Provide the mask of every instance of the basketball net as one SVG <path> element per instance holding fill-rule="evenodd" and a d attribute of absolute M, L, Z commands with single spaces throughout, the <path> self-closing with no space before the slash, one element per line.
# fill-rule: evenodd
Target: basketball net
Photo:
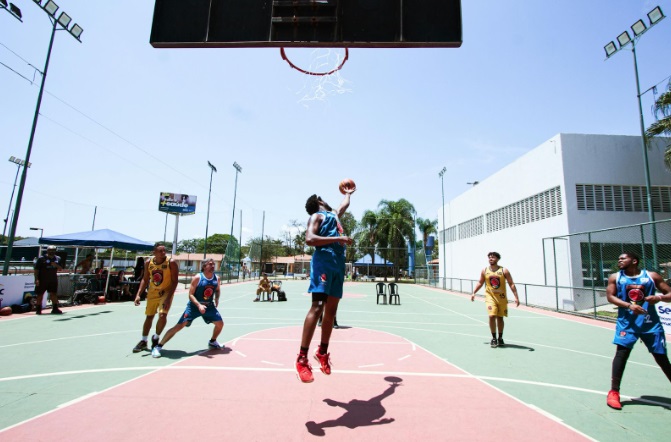
<path fill-rule="evenodd" d="M 352 92 L 348 81 L 340 73 L 343 66 L 348 58 L 348 49 L 314 48 L 308 52 L 297 49 L 289 49 L 281 48 L 281 54 L 283 59 L 294 69 L 305 75 L 303 86 L 296 93 L 299 103 L 308 108 L 311 103 L 322 102 L 327 102 L 329 97 L 346 93 Z"/>

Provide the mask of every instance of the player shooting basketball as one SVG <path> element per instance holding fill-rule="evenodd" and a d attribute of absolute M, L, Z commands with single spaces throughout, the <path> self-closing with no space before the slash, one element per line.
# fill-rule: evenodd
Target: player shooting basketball
<path fill-rule="evenodd" d="M 339 186 L 341 191 L 345 196 L 336 212 L 317 195 L 309 196 L 305 208 L 310 216 L 306 232 L 306 244 L 316 248 L 311 261 L 310 284 L 308 291 L 312 296 L 312 304 L 305 318 L 299 354 L 295 366 L 299 379 L 304 383 L 313 382 L 312 368 L 308 361 L 308 350 L 319 318 L 324 312 L 321 330 L 321 342 L 313 357 L 319 362 L 321 371 L 328 376 L 331 372 L 330 355 L 327 351 L 339 302 L 342 297 L 345 274 L 345 245 L 352 244 L 352 238 L 343 235 L 343 229 L 339 219 L 349 206 L 351 194 L 355 192 L 356 187 L 350 179 L 347 184 Z"/>

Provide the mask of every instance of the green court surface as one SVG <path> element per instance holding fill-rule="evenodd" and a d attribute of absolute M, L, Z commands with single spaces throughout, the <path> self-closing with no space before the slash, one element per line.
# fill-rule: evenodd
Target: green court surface
<path fill-rule="evenodd" d="M 547 416 L 589 438 L 605 441 L 667 441 L 671 432 L 671 385 L 642 344 L 638 344 L 631 355 L 622 384 L 623 411 L 607 408 L 605 401 L 610 384 L 611 361 L 615 350 L 612 341 L 614 324 L 511 305 L 504 335 L 507 346 L 491 349 L 485 308 L 481 298 L 472 303 L 468 296 L 416 285 L 400 285 L 401 305 L 377 305 L 373 283 L 346 283 L 337 318 L 341 328 L 333 331 L 332 341 L 341 338 L 351 329 L 375 330 L 399 336 L 463 371 L 467 377 L 475 378 L 530 408 L 533 412 Z M 164 357 L 154 360 L 148 352 L 133 354 L 132 349 L 140 338 L 144 307 L 124 302 L 65 309 L 63 316 L 14 315 L 0 320 L 0 441 L 5 430 L 21 424 L 40 425 L 40 415 L 79 401 L 203 352 L 211 333 L 211 326 L 199 320 L 179 333 L 165 348 Z M 284 281 L 288 302 L 252 302 L 256 285 L 252 283 L 223 285 L 220 311 L 226 324 L 218 342 L 229 343 L 250 333 L 264 330 L 301 326 L 310 303 L 306 281 Z M 168 320 L 168 328 L 176 322 L 187 300 L 186 292 L 180 284 Z M 461 405 L 450 401 L 450 391 L 444 391 L 444 403 L 425 404 L 428 408 L 443 407 L 447 413 Z M 477 425 L 477 419 L 497 419 L 478 408 L 472 410 L 473 422 L 463 425 Z M 99 419 L 100 425 L 117 425 L 102 419 L 91 409 L 91 416 L 72 416 L 76 419 Z M 298 389 L 302 385 L 293 377 L 287 376 L 287 388 Z M 333 376 L 337 376 L 338 354 L 331 354 L 335 364 Z M 300 338 L 297 334 L 295 346 L 297 354 Z M 295 359 L 295 354 L 287 354 L 287 360 Z M 435 440 L 449 440 L 444 434 Z M 348 351 L 357 352 L 353 344 Z"/>

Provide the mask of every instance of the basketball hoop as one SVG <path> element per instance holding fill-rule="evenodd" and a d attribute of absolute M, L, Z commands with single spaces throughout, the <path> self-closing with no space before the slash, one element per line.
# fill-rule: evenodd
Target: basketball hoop
<path fill-rule="evenodd" d="M 302 73 L 307 75 L 318 76 L 328 76 L 333 74 L 340 70 L 344 65 L 348 59 L 348 49 L 344 47 L 345 53 L 343 59 L 337 67 L 329 71 L 325 72 L 315 72 L 303 69 L 295 65 L 286 55 L 284 47 L 280 48 L 282 59 L 286 61 L 290 66 L 292 68 L 297 70 Z"/>

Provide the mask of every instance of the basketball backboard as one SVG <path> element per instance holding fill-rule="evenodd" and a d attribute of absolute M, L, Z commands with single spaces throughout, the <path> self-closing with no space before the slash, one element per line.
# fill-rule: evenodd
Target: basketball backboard
<path fill-rule="evenodd" d="M 370 47 L 393 48 L 416 47 L 460 47 L 462 39 L 461 0 L 156 0 L 150 42 L 156 48 L 259 47 L 330 47 L 337 48 Z"/>

